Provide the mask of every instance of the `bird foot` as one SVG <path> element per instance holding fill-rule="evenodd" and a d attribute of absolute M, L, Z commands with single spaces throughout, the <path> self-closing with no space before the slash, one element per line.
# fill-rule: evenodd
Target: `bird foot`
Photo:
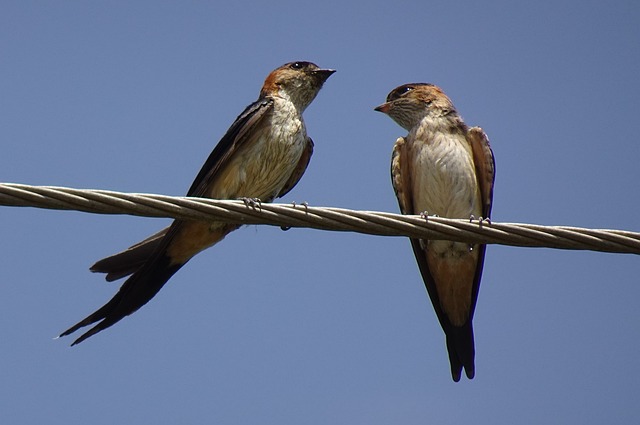
<path fill-rule="evenodd" d="M 309 211 L 308 210 L 308 207 L 309 205 L 307 201 L 303 201 L 303 202 L 299 204 L 301 205 L 305 208 L 305 212 Z M 294 200 L 292 203 L 292 204 L 294 208 L 298 205 Z"/>
<path fill-rule="evenodd" d="M 247 208 L 251 208 L 254 210 L 260 209 L 261 211 L 261 206 L 262 202 L 259 198 L 255 198 L 243 197 L 239 199 L 243 201 L 243 202 Z"/>
<path fill-rule="evenodd" d="M 482 228 L 484 223 L 491 225 L 491 220 L 492 219 L 488 218 L 479 217 L 478 221 L 479 223 L 479 227 Z"/>
<path fill-rule="evenodd" d="M 424 211 L 419 214 L 421 218 L 422 218 L 426 221 L 424 222 L 428 222 L 430 216 L 433 217 L 438 217 L 438 215 L 436 214 L 429 215 L 428 211 Z"/>
<path fill-rule="evenodd" d="M 308 212 L 308 202 L 304 201 L 299 205 L 302 205 L 305 209 L 305 213 Z M 280 226 L 281 230 L 286 231 L 290 229 L 292 227 L 290 226 Z M 298 204 L 294 201 L 292 203 L 293 208 L 295 208 Z"/>

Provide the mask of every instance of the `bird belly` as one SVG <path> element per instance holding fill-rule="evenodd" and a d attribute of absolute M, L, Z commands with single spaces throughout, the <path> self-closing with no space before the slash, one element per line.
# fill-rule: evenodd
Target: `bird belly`
<path fill-rule="evenodd" d="M 468 218 L 472 215 L 479 216 L 481 212 L 480 196 L 473 159 L 470 149 L 464 140 L 460 141 L 448 138 L 444 138 L 433 143 L 412 147 L 415 151 L 411 157 L 414 163 L 412 167 L 414 210 L 418 212 L 427 212 L 431 215 L 435 215 L 451 218 Z"/>
<path fill-rule="evenodd" d="M 207 195 L 209 198 L 219 199 L 258 198 L 267 203 L 277 196 L 288 180 L 303 154 L 306 144 L 306 134 L 303 130 L 287 134 L 281 132 L 259 136 L 235 154 L 227 166 L 219 172 Z M 196 254 L 220 241 L 230 232 L 238 228 L 239 225 L 221 222 L 205 222 L 192 221 L 183 223 L 167 251 L 174 262 L 184 262 Z"/>
<path fill-rule="evenodd" d="M 306 133 L 301 129 L 294 132 L 287 132 L 272 125 L 275 134 L 267 134 L 259 137 L 236 154 L 229 164 L 220 172 L 208 195 L 215 199 L 237 199 L 243 197 L 258 198 L 266 202 L 273 200 L 280 192 L 287 182 L 301 158 L 306 146 Z"/>
<path fill-rule="evenodd" d="M 468 218 L 472 215 L 479 217 L 481 213 L 480 193 L 471 151 L 464 139 L 457 140 L 453 138 L 442 137 L 433 139 L 433 143 L 425 144 L 415 147 L 413 169 L 413 196 L 415 212 L 426 212 L 430 215 L 436 215 L 449 218 Z M 427 261 L 437 289 L 441 306 L 453 325 L 462 326 L 468 318 L 471 309 L 473 284 L 478 257 L 478 250 L 466 243 L 441 240 L 420 241 L 426 252 Z"/>

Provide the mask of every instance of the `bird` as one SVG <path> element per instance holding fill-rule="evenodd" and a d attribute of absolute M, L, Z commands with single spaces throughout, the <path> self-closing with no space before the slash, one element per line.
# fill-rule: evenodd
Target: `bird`
<path fill-rule="evenodd" d="M 405 214 L 420 214 L 428 219 L 428 214 L 458 219 L 490 218 L 495 177 L 495 160 L 487 135 L 480 127 L 467 127 L 452 102 L 438 86 L 427 83 L 409 83 L 395 88 L 387 95 L 386 102 L 373 109 L 387 115 L 408 132 L 407 137 L 399 137 L 394 144 L 391 165 L 391 179 L 401 212 Z M 468 379 L 475 377 L 475 351 L 472 321 L 477 301 L 485 254 L 485 245 L 439 240 L 427 240 L 411 238 L 410 242 L 424 283 L 445 336 L 452 378 L 456 383 L 460 380 L 463 368 Z"/>
<path fill-rule="evenodd" d="M 320 68 L 312 62 L 296 61 L 282 65 L 268 74 L 261 89 L 258 99 L 246 107 L 215 146 L 187 192 L 187 196 L 220 199 L 242 199 L 254 202 L 269 202 L 288 193 L 298 182 L 307 168 L 313 152 L 314 143 L 307 133 L 302 114 L 314 99 L 326 81 L 336 70 Z M 177 220 L 168 227 L 121 252 L 96 262 L 89 270 L 106 274 L 106 281 L 112 281 L 128 276 L 112 299 L 84 319 L 62 333 L 60 337 L 68 335 L 84 327 L 98 322 L 70 345 L 76 345 L 133 313 L 152 299 L 175 273 L 195 255 L 222 240 L 228 233 L 239 228 L 240 224 Z"/>

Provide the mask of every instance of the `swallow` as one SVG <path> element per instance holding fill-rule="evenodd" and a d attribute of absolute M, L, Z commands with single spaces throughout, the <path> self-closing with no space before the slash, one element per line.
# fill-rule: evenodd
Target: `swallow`
<path fill-rule="evenodd" d="M 298 182 L 307 168 L 313 151 L 314 143 L 307 133 L 302 114 L 314 99 L 326 81 L 336 70 L 322 69 L 312 62 L 297 61 L 285 64 L 271 72 L 265 80 L 257 100 L 249 105 L 236 119 L 212 151 L 187 192 L 187 196 L 220 199 L 257 199 L 261 202 L 269 202 L 288 193 Z M 106 274 L 106 280 L 110 281 L 129 276 L 112 299 L 93 313 L 64 332 L 60 336 L 66 336 L 81 328 L 97 323 L 72 343 L 76 345 L 133 313 L 152 299 L 172 276 L 196 254 L 222 240 L 226 235 L 241 226 L 229 223 L 175 220 L 169 227 L 119 253 L 98 261 L 89 270 Z"/>
<path fill-rule="evenodd" d="M 495 174 L 495 161 L 487 136 L 480 127 L 467 127 L 450 100 L 438 86 L 423 83 L 401 85 L 390 92 L 385 102 L 374 110 L 384 113 L 409 132 L 407 136 L 398 138 L 393 147 L 391 170 L 392 182 L 402 214 L 428 214 L 451 218 L 489 217 L 491 212 Z M 476 305 L 485 255 L 485 245 L 438 240 L 411 239 L 411 243 L 425 286 L 445 335 L 452 377 L 455 382 L 459 382 L 463 367 L 470 380 L 475 376 L 475 353 L 472 321 Z"/>

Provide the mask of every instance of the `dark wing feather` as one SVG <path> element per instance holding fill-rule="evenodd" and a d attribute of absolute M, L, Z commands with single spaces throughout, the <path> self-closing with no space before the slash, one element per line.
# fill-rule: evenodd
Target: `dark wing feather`
<path fill-rule="evenodd" d="M 237 118 L 213 150 L 205 162 L 188 191 L 186 196 L 201 197 L 205 194 L 207 189 L 219 170 L 222 169 L 227 161 L 247 139 L 247 134 L 252 134 L 253 129 L 260 124 L 268 112 L 273 109 L 274 101 L 270 98 L 261 98 L 247 107 Z"/>
<path fill-rule="evenodd" d="M 483 217 L 486 218 L 490 217 L 493 199 L 493 188 L 495 180 L 495 162 L 492 150 L 489 143 L 488 137 L 480 127 L 473 127 L 468 130 L 467 139 L 471 145 L 473 154 L 474 162 L 476 169 L 476 173 L 480 187 L 483 206 Z"/>
<path fill-rule="evenodd" d="M 163 237 L 153 239 L 157 234 L 139 244 L 133 246 L 132 252 L 139 249 L 151 240 L 155 248 L 148 258 L 123 284 L 111 300 L 87 317 L 61 334 L 61 336 L 68 335 L 83 327 L 99 322 L 74 342 L 76 344 L 116 323 L 126 316 L 136 311 L 154 297 L 175 272 L 183 266 L 185 262 L 177 263 L 167 256 L 166 249 L 179 232 L 184 222 L 176 219 Z M 273 100 L 268 98 L 262 98 L 248 106 L 238 117 L 214 149 L 206 161 L 188 192 L 188 196 L 204 196 L 210 183 L 215 179 L 217 173 L 243 144 L 252 138 L 247 136 L 264 118 L 273 106 Z M 133 258 L 130 250 L 130 255 L 121 257 L 125 263 Z M 127 264 L 119 264 L 115 262 L 113 267 L 126 268 Z"/>
<path fill-rule="evenodd" d="M 481 197 L 483 205 L 483 218 L 489 218 L 491 214 L 493 199 L 493 194 L 495 178 L 495 159 L 486 133 L 479 127 L 470 127 L 467 133 L 467 139 L 471 145 L 478 183 L 480 187 Z M 486 249 L 486 245 L 482 244 L 477 247 L 479 251 L 472 293 L 472 304 L 470 314 L 470 320 L 473 316 L 477 300 L 482 273 L 485 254 Z"/>
<path fill-rule="evenodd" d="M 406 143 L 405 138 L 399 137 L 395 142 L 392 154 L 391 173 L 392 184 L 398 201 L 401 213 L 409 215 L 418 213 L 413 210 L 413 203 L 411 193 L 411 174 L 409 168 L 409 164 L 406 158 Z"/>
<path fill-rule="evenodd" d="M 307 144 L 299 161 L 296 167 L 293 171 L 289 179 L 283 188 L 277 196 L 278 197 L 282 197 L 294 188 L 303 175 L 310 161 L 311 157 L 313 153 L 314 144 L 311 138 L 307 136 Z"/>
<path fill-rule="evenodd" d="M 256 127 L 273 108 L 273 98 L 261 98 L 249 105 L 236 119 L 211 153 L 200 170 L 187 193 L 187 196 L 201 197 L 205 195 L 207 188 L 218 172 L 239 147 L 247 140 L 247 136 Z M 169 227 L 159 232 L 121 252 L 98 261 L 89 269 L 94 272 L 107 273 L 106 280 L 111 281 L 119 279 L 135 272 L 151 257 L 152 253 L 160 247 L 160 243 L 168 232 Z"/>
<path fill-rule="evenodd" d="M 144 240 L 130 247 L 123 251 L 97 261 L 90 269 L 92 272 L 107 273 L 105 279 L 110 282 L 121 278 L 133 273 L 141 267 L 150 257 L 157 248 L 169 229 L 169 226 Z"/>

